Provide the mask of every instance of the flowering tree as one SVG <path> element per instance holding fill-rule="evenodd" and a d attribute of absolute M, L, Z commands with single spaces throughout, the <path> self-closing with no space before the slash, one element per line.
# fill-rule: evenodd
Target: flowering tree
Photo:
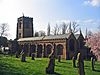
<path fill-rule="evenodd" d="M 86 42 L 86 43 L 90 48 L 91 46 L 91 50 L 97 58 L 97 60 L 99 60 L 100 62 L 100 32 L 96 32 L 98 33 L 94 33 L 93 35 L 89 36 L 87 41 Z"/>

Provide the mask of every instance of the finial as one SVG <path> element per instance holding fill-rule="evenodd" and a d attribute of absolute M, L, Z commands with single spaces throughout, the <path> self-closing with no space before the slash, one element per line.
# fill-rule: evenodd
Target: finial
<path fill-rule="evenodd" d="M 71 23 L 70 21 L 69 28 L 69 33 L 72 33 L 71 24 Z"/>
<path fill-rule="evenodd" d="M 48 22 L 48 25 L 50 25 L 50 22 Z"/>
<path fill-rule="evenodd" d="M 23 17 L 24 17 L 24 13 L 22 12 Z"/>
<path fill-rule="evenodd" d="M 87 38 L 87 27 L 86 29 L 85 38 Z"/>
<path fill-rule="evenodd" d="M 80 34 L 82 34 L 81 27 L 80 29 Z"/>

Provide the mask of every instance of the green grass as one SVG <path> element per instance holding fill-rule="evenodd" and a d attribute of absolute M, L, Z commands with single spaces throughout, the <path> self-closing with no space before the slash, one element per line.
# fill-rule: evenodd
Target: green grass
<path fill-rule="evenodd" d="M 21 63 L 20 58 L 16 58 L 13 56 L 14 57 L 8 56 L 6 56 L 0 55 L 0 75 L 47 75 L 45 72 L 45 68 L 47 67 L 49 59 L 47 58 L 36 58 L 35 60 L 31 60 L 31 58 L 29 57 L 27 57 L 27 62 L 22 62 Z M 62 60 L 62 62 L 60 63 L 56 60 L 55 72 L 60 74 L 63 75 L 78 75 L 78 70 L 77 68 L 73 68 L 72 65 L 72 61 L 70 60 Z M 96 62 L 95 65 L 95 67 L 96 71 L 92 71 L 91 68 L 91 62 L 89 61 L 85 61 L 85 75 L 100 75 L 100 62 Z"/>

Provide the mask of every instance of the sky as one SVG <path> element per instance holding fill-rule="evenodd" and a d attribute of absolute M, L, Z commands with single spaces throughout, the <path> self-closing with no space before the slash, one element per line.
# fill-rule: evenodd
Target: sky
<path fill-rule="evenodd" d="M 24 12 L 24 16 L 34 17 L 33 18 L 34 30 L 37 31 L 43 30 L 46 31 L 47 29 L 48 23 L 50 23 L 51 27 L 53 27 L 57 24 L 56 23 L 58 24 L 62 22 L 77 21 L 75 22 L 79 23 L 81 30 L 82 28 L 83 33 L 85 33 L 85 32 L 86 27 L 88 30 L 94 31 L 92 32 L 97 31 L 98 24 L 99 26 L 100 24 L 100 0 L 0 0 L 0 24 L 4 23 L 8 23 L 9 27 L 8 35 L 8 39 L 15 39 L 16 37 L 16 30 L 17 22 L 17 18 L 21 17 L 23 14 Z"/>

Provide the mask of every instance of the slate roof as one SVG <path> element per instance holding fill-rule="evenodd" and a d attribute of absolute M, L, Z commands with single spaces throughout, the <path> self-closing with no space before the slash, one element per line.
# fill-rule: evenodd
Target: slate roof
<path fill-rule="evenodd" d="M 47 39 L 60 39 L 67 38 L 71 35 L 69 34 L 59 34 L 61 35 L 56 35 L 46 36 L 43 38 L 44 40 Z"/>
<path fill-rule="evenodd" d="M 68 39 L 71 34 L 70 33 L 68 34 L 64 34 L 56 35 L 44 36 L 38 37 L 34 37 L 22 38 L 18 39 L 18 41 L 31 41 L 42 40 L 55 39 L 60 39 L 67 38 Z M 79 37 L 79 34 L 74 36 L 77 38 Z"/>
<path fill-rule="evenodd" d="M 43 40 L 47 40 L 51 39 L 49 40 L 54 39 L 60 39 L 67 38 L 68 39 L 71 34 L 72 33 L 67 33 L 69 34 L 64 34 L 56 35 L 44 36 L 38 37 L 34 37 L 22 38 L 21 38 L 16 41 L 33 41 Z M 76 34 L 74 35 L 76 39 L 78 39 L 80 35 L 81 34 Z"/>
<path fill-rule="evenodd" d="M 21 38 L 16 41 L 30 41 L 41 40 L 45 37 L 43 36 L 41 37 L 34 37 L 22 38 Z"/>

